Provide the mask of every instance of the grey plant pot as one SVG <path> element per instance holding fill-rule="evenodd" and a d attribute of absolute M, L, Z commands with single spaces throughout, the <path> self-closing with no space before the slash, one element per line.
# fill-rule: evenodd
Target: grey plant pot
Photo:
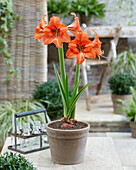
<path fill-rule="evenodd" d="M 132 121 L 131 120 L 130 125 L 132 136 L 134 138 L 136 138 L 136 123 Z"/>
<path fill-rule="evenodd" d="M 63 130 L 50 128 L 48 125 L 53 122 L 51 122 L 46 125 L 48 137 L 49 137 L 49 141 L 51 156 L 52 161 L 58 164 L 69 165 L 76 164 L 80 163 L 84 161 L 85 148 L 86 148 L 87 137 L 88 131 L 89 133 L 90 126 L 87 122 L 86 124 L 88 125 L 86 128 L 74 130 Z"/>
<path fill-rule="evenodd" d="M 91 26 L 94 25 L 94 15 L 89 15 L 91 16 L 86 17 L 84 13 L 83 15 L 81 12 L 80 17 L 81 26 L 83 24 L 87 24 L 87 26 Z"/>
<path fill-rule="evenodd" d="M 125 100 L 129 101 L 129 98 L 132 97 L 132 94 L 128 95 L 120 95 L 112 94 L 113 108 L 115 113 L 117 110 L 121 110 L 121 108 L 117 105 L 125 106 L 120 102 L 118 100 L 118 99 Z M 120 112 L 117 114 L 125 115 L 126 117 L 126 113 L 124 112 Z"/>
<path fill-rule="evenodd" d="M 72 15 L 70 15 L 66 17 L 62 14 L 53 14 L 55 15 L 50 14 L 48 15 L 48 19 L 49 21 L 51 17 L 54 16 L 59 17 L 60 18 L 60 22 L 63 24 L 68 25 L 72 23 L 73 21 L 74 23 L 74 19 Z"/>

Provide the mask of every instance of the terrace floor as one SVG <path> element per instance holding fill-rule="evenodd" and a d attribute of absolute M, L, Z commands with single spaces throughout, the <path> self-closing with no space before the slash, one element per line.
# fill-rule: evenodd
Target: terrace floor
<path fill-rule="evenodd" d="M 50 150 L 49 149 L 24 155 L 30 162 L 33 162 L 34 166 L 38 168 L 38 170 L 45 170 L 43 169 L 50 170 L 55 170 L 53 169 L 60 170 L 111 170 L 136 170 L 136 160 L 135 162 L 136 154 L 136 139 L 132 138 L 131 137 L 131 133 L 114 132 L 96 133 L 91 132 L 88 137 L 86 151 L 85 155 L 85 159 L 83 163 L 75 165 L 61 165 L 53 163 L 51 160 Z M 10 152 L 11 151 L 6 148 L 10 145 L 11 140 L 10 137 L 8 137 L 2 150 L 2 154 L 6 152 L 6 151 Z"/>
<path fill-rule="evenodd" d="M 131 137 L 131 133 L 114 132 L 107 132 L 103 133 L 89 133 L 89 137 L 95 137 L 100 138 L 107 137 L 107 138 L 111 137 L 113 141 L 114 145 L 118 155 L 121 162 L 121 164 L 123 168 L 123 170 L 136 170 L 136 160 L 135 162 L 136 154 L 136 139 L 135 139 Z"/>
<path fill-rule="evenodd" d="M 58 165 L 51 162 L 50 152 L 49 149 L 34 153 L 25 155 L 25 156 L 30 162 L 32 161 L 36 167 L 40 170 L 46 169 L 53 170 L 55 169 L 60 170 L 80 170 L 84 169 L 89 170 L 127 170 L 136 170 L 136 160 L 135 162 L 136 154 L 136 139 L 132 138 L 130 132 L 128 120 L 125 116 L 119 115 L 113 113 L 112 103 L 110 95 L 102 95 L 98 97 L 96 96 L 92 96 L 91 101 L 91 110 L 89 111 L 86 110 L 86 104 L 84 99 L 82 98 L 78 101 L 77 108 L 77 119 L 81 121 L 85 121 L 90 123 L 90 131 L 86 150 L 85 161 L 81 164 L 69 166 Z M 2 153 L 9 151 L 7 147 L 10 143 L 10 139 L 8 137 L 2 150 Z"/>

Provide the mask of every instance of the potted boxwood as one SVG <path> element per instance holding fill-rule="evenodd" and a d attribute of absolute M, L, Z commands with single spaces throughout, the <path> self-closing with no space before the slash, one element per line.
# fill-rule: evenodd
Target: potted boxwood
<path fill-rule="evenodd" d="M 48 17 L 49 21 L 51 17 L 54 16 L 54 15 L 59 17 L 61 21 L 61 23 L 66 24 L 70 24 L 73 19 L 73 17 L 69 15 L 71 10 L 71 2 L 68 0 L 49 0 L 47 1 Z"/>
<path fill-rule="evenodd" d="M 65 25 L 60 23 L 60 18 L 53 16 L 50 20 L 49 24 L 44 20 L 45 14 L 44 16 L 39 24 L 36 28 L 34 36 L 39 41 L 43 40 L 44 45 L 51 44 L 49 43 L 54 43 L 58 49 L 60 67 L 61 79 L 55 64 L 53 64 L 58 83 L 60 90 L 63 103 L 63 113 L 64 117 L 62 120 L 56 121 L 51 122 L 46 125 L 48 135 L 52 161 L 56 163 L 63 164 L 75 164 L 83 162 L 86 145 L 87 137 L 88 132 L 90 127 L 88 123 L 77 121 L 75 119 L 76 103 L 79 98 L 86 88 L 91 82 L 87 83 L 78 93 L 78 89 L 80 82 L 79 77 L 80 69 L 80 65 L 85 61 L 85 57 L 92 59 L 96 58 L 96 55 L 98 55 L 100 60 L 100 55 L 102 54 L 101 49 L 101 43 L 96 32 L 93 30 L 95 33 L 95 37 L 93 41 L 89 41 L 87 34 L 83 33 L 79 24 L 79 20 L 75 13 L 70 13 L 75 16 L 75 21 L 70 25 Z M 71 58 L 77 57 L 76 72 L 75 79 L 75 83 L 72 96 L 69 98 L 68 78 L 66 74 L 65 69 L 63 50 L 63 42 L 69 43 L 69 48 L 66 54 L 66 57 Z M 67 32 L 68 30 L 75 35 L 75 39 L 71 41 L 69 34 Z"/>
<path fill-rule="evenodd" d="M 113 75 L 115 76 L 110 77 L 108 81 L 110 88 L 112 92 L 112 97 L 114 112 L 116 113 L 118 109 L 119 111 L 119 106 L 117 105 L 122 104 L 117 100 L 120 99 L 125 100 L 129 100 L 130 96 L 131 98 L 132 96 L 130 89 L 130 86 L 135 87 L 136 85 L 136 81 L 134 77 L 130 74 L 126 73 L 120 73 L 118 74 Z M 125 115 L 125 112 L 119 112 L 120 114 Z"/>
<path fill-rule="evenodd" d="M 126 114 L 128 118 L 129 117 L 130 122 L 130 126 L 132 134 L 132 137 L 136 138 L 136 92 L 134 88 L 132 87 L 130 87 L 130 88 L 132 95 L 132 99 L 131 97 L 129 101 L 123 100 L 118 100 L 123 104 L 121 105 L 120 106 L 122 112 L 123 110 Z"/>
<path fill-rule="evenodd" d="M 94 16 L 102 19 L 104 17 L 105 11 L 105 5 L 104 3 L 100 3 L 96 0 L 72 0 L 72 8 L 71 8 L 73 12 L 80 14 L 80 18 L 81 24 L 84 23 L 88 24 L 89 25 L 93 25 L 94 20 Z"/>

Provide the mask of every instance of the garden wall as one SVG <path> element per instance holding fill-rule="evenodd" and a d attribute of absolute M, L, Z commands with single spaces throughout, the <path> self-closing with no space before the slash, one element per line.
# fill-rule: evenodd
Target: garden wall
<path fill-rule="evenodd" d="M 20 69 L 20 73 L 22 77 L 21 81 L 15 77 L 15 76 L 11 78 L 10 82 L 8 83 L 5 82 L 5 77 L 7 77 L 7 74 L 3 58 L 1 56 L 0 59 L 0 101 L 7 100 L 14 101 L 19 100 L 26 99 L 30 98 L 36 83 L 40 83 L 44 81 L 47 81 L 47 47 L 45 46 L 41 43 L 37 43 L 34 39 L 34 34 L 35 28 L 38 24 L 42 18 L 43 14 L 47 13 L 47 1 L 45 0 L 29 0 L 25 1 L 21 0 L 13 0 L 13 5 L 14 9 L 20 17 L 20 19 L 15 22 L 14 25 L 15 26 L 11 33 L 11 35 L 9 39 L 9 45 L 10 51 L 13 61 L 13 66 Z"/>
<path fill-rule="evenodd" d="M 99 0 L 100 3 L 104 2 L 105 4 L 106 2 L 106 11 L 104 19 L 100 20 L 102 19 L 95 18 L 94 23 L 94 25 L 114 26 L 118 26 L 119 24 L 124 26 L 127 25 L 136 25 L 135 20 L 136 22 L 136 9 L 135 11 L 136 5 L 136 0 Z M 54 78 L 55 80 L 55 77 L 52 66 L 52 61 L 53 61 L 57 62 L 58 60 L 57 51 L 54 45 L 55 44 L 52 44 L 48 46 L 48 60 L 49 66 L 48 64 L 49 70 L 49 74 L 48 78 L 50 79 Z M 136 51 L 136 47 L 135 45 L 136 41 L 135 37 L 134 39 L 129 39 L 123 38 L 125 39 L 120 38 L 119 41 L 117 49 L 118 54 L 119 53 L 123 51 L 128 49 L 128 46 L 132 45 L 130 46 L 132 47 L 134 51 Z M 88 80 L 93 80 L 94 85 L 95 84 L 99 82 L 100 77 L 103 70 L 103 67 L 101 66 L 93 66 L 88 72 Z M 107 56 L 109 48 L 110 40 L 112 39 L 106 38 L 105 39 L 101 39 L 102 43 L 102 48 L 104 51 L 104 55 Z M 108 73 L 107 75 L 102 89 L 102 94 L 110 93 L 110 90 L 107 81 L 109 77 Z M 90 91 L 91 94 L 95 94 L 95 91 Z M 65 43 L 65 51 L 67 50 L 67 46 Z M 73 80 L 74 82 L 74 78 L 73 76 Z"/>

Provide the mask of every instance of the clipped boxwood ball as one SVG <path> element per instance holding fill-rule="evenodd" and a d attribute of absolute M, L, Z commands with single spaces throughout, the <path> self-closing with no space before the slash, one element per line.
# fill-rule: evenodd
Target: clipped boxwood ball
<path fill-rule="evenodd" d="M 134 77 L 130 74 L 126 73 L 121 73 L 117 74 L 109 78 L 108 82 L 111 90 L 112 92 L 112 94 L 120 95 L 124 95 L 131 94 L 130 87 L 131 86 L 135 88 L 136 86 L 136 81 Z"/>
<path fill-rule="evenodd" d="M 21 154 L 17 155 L 16 152 L 14 155 L 11 151 L 10 153 L 6 152 L 6 153 L 3 154 L 5 155 L 1 155 L 0 158 L 0 169 L 3 170 L 35 170 L 37 169 L 33 167 L 32 163 L 28 162 L 29 161 L 24 158 L 26 157 L 19 155 Z"/>

